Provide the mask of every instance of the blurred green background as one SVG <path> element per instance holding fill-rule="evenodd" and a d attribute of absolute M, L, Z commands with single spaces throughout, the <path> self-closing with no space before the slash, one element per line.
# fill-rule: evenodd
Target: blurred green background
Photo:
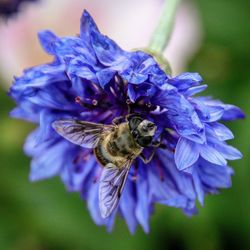
<path fill-rule="evenodd" d="M 8 112 L 14 107 L 14 103 L 9 99 L 4 90 L 0 87 L 0 196 L 0 249 L 26 250 L 73 249 L 110 249 L 125 249 L 175 249 L 203 250 L 218 249 L 250 249 L 250 183 L 249 179 L 250 157 L 250 123 L 249 119 L 226 124 L 233 130 L 235 138 L 231 143 L 243 152 L 244 159 L 230 163 L 236 171 L 233 177 L 233 187 L 227 190 L 223 190 L 220 195 L 208 196 L 205 201 L 205 207 L 199 207 L 199 214 L 191 218 L 187 218 L 177 209 L 165 207 L 159 205 L 151 219 L 151 231 L 147 236 L 139 227 L 135 235 L 131 236 L 123 220 L 117 219 L 114 231 L 110 235 L 104 228 L 96 226 L 92 221 L 86 207 L 85 203 L 81 201 L 78 194 L 65 192 L 65 188 L 58 178 L 36 183 L 30 183 L 28 179 L 30 159 L 25 156 L 22 150 L 22 146 L 28 132 L 32 130 L 34 126 L 22 121 L 13 120 L 8 117 Z M 190 62 L 187 70 L 198 72 L 202 75 L 209 87 L 206 94 L 222 100 L 226 103 L 232 103 L 242 108 L 249 118 L 250 114 L 250 48 L 249 20 L 250 6 L 248 0 L 233 1 L 223 0 L 194 0 L 200 13 L 204 38 L 201 46 Z"/>

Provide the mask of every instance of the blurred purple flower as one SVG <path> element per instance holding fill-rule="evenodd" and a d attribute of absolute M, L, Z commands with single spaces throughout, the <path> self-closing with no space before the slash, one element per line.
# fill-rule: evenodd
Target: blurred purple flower
<path fill-rule="evenodd" d="M 17 107 L 11 112 L 11 116 L 40 124 L 38 128 L 28 136 L 25 146 L 25 153 L 32 157 L 30 179 L 35 181 L 59 175 L 69 191 L 76 191 L 81 193 L 82 198 L 86 200 L 91 215 L 96 224 L 107 226 L 108 230 L 112 229 L 115 217 L 115 213 L 105 220 L 101 217 L 98 204 L 98 178 L 101 172 L 101 168 L 97 162 L 91 150 L 80 147 L 67 141 L 56 133 L 51 126 L 52 122 L 64 118 L 71 118 L 108 124 L 116 117 L 127 114 L 129 105 L 132 113 L 139 113 L 144 117 L 155 122 L 158 127 L 157 136 L 161 135 L 163 139 L 164 149 L 157 149 L 156 154 L 151 162 L 145 165 L 140 159 L 136 159 L 130 172 L 117 211 L 126 221 L 130 231 L 134 232 L 138 223 L 142 226 L 145 232 L 150 231 L 148 222 L 155 203 L 181 208 L 185 214 L 190 215 L 196 213 L 196 198 L 203 204 L 205 194 L 212 193 L 217 193 L 220 188 L 227 188 L 231 186 L 231 177 L 233 170 L 227 166 L 227 160 L 234 160 L 242 157 L 241 153 L 231 146 L 227 145 L 225 141 L 233 138 L 233 133 L 218 120 L 232 120 L 245 117 L 242 111 L 235 106 L 224 104 L 206 97 L 193 97 L 208 86 L 199 84 L 203 81 L 198 73 L 184 73 L 176 77 L 171 77 L 163 71 L 152 56 L 142 51 L 128 52 L 124 51 L 113 41 L 100 33 L 91 16 L 85 10 L 81 20 L 81 31 L 79 37 L 66 37 L 60 38 L 49 31 L 40 32 L 39 37 L 41 44 L 46 52 L 54 56 L 53 63 L 38 66 L 25 70 L 23 76 L 16 78 L 10 90 L 10 96 L 17 102 Z M 151 149 L 145 149 L 143 153 L 148 154 Z"/>
<path fill-rule="evenodd" d="M 18 12 L 19 10 L 20 5 L 24 2 L 28 2 L 35 1 L 37 0 L 2 0 L 4 1 L 0 1 L 0 16 L 2 16 L 7 17 L 13 14 Z"/>

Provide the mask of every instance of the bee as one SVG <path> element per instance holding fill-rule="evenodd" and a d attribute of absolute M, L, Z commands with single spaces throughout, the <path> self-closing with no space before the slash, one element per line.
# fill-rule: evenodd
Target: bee
<path fill-rule="evenodd" d="M 133 115 L 129 117 L 126 117 L 126 121 L 119 123 L 119 118 L 114 119 L 112 124 L 108 125 L 103 124 L 71 119 L 65 120 L 58 120 L 53 122 L 52 126 L 58 134 L 73 143 L 86 148 L 93 148 L 94 153 L 98 162 L 103 168 L 99 183 L 99 205 L 102 218 L 108 218 L 118 205 L 121 196 L 126 182 L 131 165 L 136 158 L 140 157 L 144 163 L 148 163 L 154 157 L 155 149 L 147 160 L 142 152 L 144 148 L 152 145 L 153 138 L 158 127 L 152 122 L 137 115 Z M 153 145 L 155 148 L 159 146 L 159 143 Z"/>

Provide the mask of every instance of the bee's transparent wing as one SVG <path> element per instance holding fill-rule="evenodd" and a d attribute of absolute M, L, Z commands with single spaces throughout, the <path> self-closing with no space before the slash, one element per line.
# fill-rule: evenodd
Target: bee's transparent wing
<path fill-rule="evenodd" d="M 108 131 L 113 129 L 113 125 L 107 125 L 76 120 L 57 120 L 52 123 L 52 126 L 57 132 L 59 134 L 66 139 L 71 142 L 80 146 L 88 148 L 95 148 L 97 145 L 102 135 L 105 131 Z"/>
<path fill-rule="evenodd" d="M 104 168 L 100 179 L 99 190 L 99 204 L 101 215 L 104 218 L 108 217 L 114 210 L 117 206 L 127 179 L 128 174 L 132 163 L 132 160 L 128 160 L 124 165 L 122 168 L 119 168 L 113 164 L 112 163 L 108 163 Z"/>

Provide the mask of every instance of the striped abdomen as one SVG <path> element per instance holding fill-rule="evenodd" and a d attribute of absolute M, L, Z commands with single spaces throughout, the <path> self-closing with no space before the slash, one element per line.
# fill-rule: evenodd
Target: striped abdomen
<path fill-rule="evenodd" d="M 123 166 L 125 162 L 126 162 L 128 158 L 135 158 L 141 153 L 142 149 L 139 145 L 137 145 L 133 138 L 131 134 L 127 123 L 121 123 L 118 127 L 114 132 L 108 134 L 104 134 L 100 140 L 97 146 L 94 150 L 97 159 L 103 167 L 110 162 L 119 167 Z"/>

